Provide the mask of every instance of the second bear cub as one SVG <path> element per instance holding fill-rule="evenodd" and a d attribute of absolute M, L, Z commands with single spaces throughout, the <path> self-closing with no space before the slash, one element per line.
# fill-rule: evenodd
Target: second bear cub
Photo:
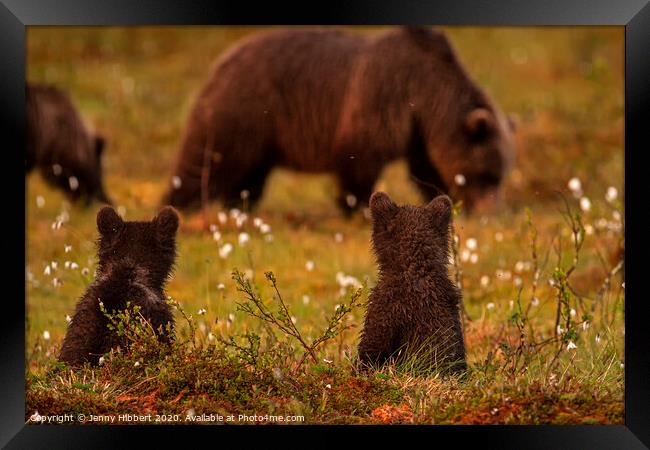
<path fill-rule="evenodd" d="M 450 280 L 448 272 L 450 228 L 452 205 L 448 196 L 437 196 L 425 207 L 398 206 L 384 193 L 376 191 L 369 200 L 373 223 L 372 242 L 379 266 L 379 279 L 369 298 L 363 330 L 359 346 L 360 361 L 366 365 L 381 364 L 392 358 L 403 360 L 412 355 L 421 360 L 419 367 L 437 369 L 448 373 L 466 370 L 464 341 L 459 315 L 461 293 L 458 287 Z"/>
<path fill-rule="evenodd" d="M 102 354 L 123 343 L 115 331 L 108 328 L 108 319 L 99 307 L 101 301 L 107 313 L 124 310 L 128 301 L 131 306 L 139 306 L 141 315 L 151 324 L 161 342 L 169 342 L 172 337 L 174 322 L 171 308 L 165 301 L 164 285 L 172 269 L 176 254 L 175 238 L 180 219 L 172 207 L 164 207 L 151 222 L 123 221 L 113 208 L 105 207 L 97 214 L 97 224 L 100 235 L 98 243 L 98 255 L 99 261 L 96 278 L 79 301 L 63 342 L 59 359 L 72 366 L 78 366 L 87 361 L 96 365 Z"/>

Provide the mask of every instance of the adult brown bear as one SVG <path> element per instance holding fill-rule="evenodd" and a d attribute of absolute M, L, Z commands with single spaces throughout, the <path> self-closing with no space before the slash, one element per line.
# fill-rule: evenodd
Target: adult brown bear
<path fill-rule="evenodd" d="M 60 189 L 73 201 L 83 199 L 88 203 L 94 199 L 107 203 L 111 203 L 104 190 L 102 174 L 102 155 L 105 144 L 103 137 L 88 130 L 69 97 L 62 91 L 52 86 L 33 83 L 26 83 L 26 173 L 37 167 L 47 183 Z"/>
<path fill-rule="evenodd" d="M 380 172 L 388 162 L 403 157 L 407 158 L 411 173 L 428 200 L 442 191 L 463 202 L 470 209 L 495 196 L 512 158 L 512 131 L 508 120 L 486 94 L 467 75 L 444 33 L 432 29 L 404 27 L 369 36 L 336 29 L 282 29 L 255 35 L 224 54 L 200 93 L 191 113 L 168 191 L 162 202 L 181 208 L 195 206 L 202 200 L 221 199 L 227 207 L 239 204 L 241 191 L 248 191 L 251 206 L 261 197 L 267 176 L 275 165 L 303 172 L 329 172 L 337 175 L 341 188 L 338 201 L 342 208 L 349 211 L 367 203 Z"/>

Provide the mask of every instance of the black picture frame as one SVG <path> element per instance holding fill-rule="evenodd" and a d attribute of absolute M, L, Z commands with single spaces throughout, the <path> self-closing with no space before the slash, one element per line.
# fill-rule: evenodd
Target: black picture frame
<path fill-rule="evenodd" d="M 641 296 L 640 273 L 647 242 L 643 209 L 636 206 L 643 195 L 641 170 L 644 152 L 650 149 L 647 117 L 650 102 L 650 0 L 606 1 L 563 0 L 505 1 L 458 0 L 430 2 L 413 0 L 385 1 L 326 2 L 282 5 L 272 2 L 251 5 L 247 2 L 197 0 L 193 1 L 151 0 L 138 1 L 116 0 L 94 2 L 79 0 L 38 1 L 34 0 L 0 0 L 0 121 L 3 130 L 4 158 L 9 158 L 0 177 L 3 195 L 1 204 L 6 214 L 0 238 L 5 255 L 5 293 L 0 329 L 2 357 L 0 376 L 0 445 L 10 448 L 120 448 L 136 445 L 136 434 L 146 433 L 147 447 L 162 440 L 171 445 L 185 444 L 188 439 L 206 438 L 218 445 L 215 435 L 220 433 L 248 446 L 252 435 L 269 442 L 273 438 L 300 445 L 336 445 L 351 434 L 400 443 L 440 443 L 441 438 L 455 446 L 474 443 L 486 448 L 621 449 L 650 448 L 650 354 L 645 298 Z M 25 426 L 25 346 L 24 271 L 15 255 L 25 256 L 25 198 L 14 194 L 23 176 L 21 170 L 25 120 L 25 27 L 31 25 L 153 25 L 157 24 L 251 24 L 352 24 L 375 25 L 400 24 L 475 25 L 612 25 L 625 27 L 625 214 L 627 235 L 626 268 L 626 314 L 625 425 L 597 426 L 468 426 L 333 427 L 329 426 L 257 427 L 253 433 L 249 427 L 174 427 L 170 426 L 140 427 Z"/>

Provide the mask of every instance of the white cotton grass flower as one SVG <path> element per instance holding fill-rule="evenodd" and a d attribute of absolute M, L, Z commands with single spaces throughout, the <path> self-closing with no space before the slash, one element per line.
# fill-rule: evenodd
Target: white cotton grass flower
<path fill-rule="evenodd" d="M 58 164 L 53 164 L 52 167 L 52 171 L 55 176 L 57 176 L 61 175 L 62 171 L 62 166 Z"/>
<path fill-rule="evenodd" d="M 326 384 L 326 386 L 324 386 L 328 389 L 331 389 L 332 388 L 331 384 Z"/>
<path fill-rule="evenodd" d="M 226 213 L 222 211 L 219 211 L 217 215 L 219 223 L 223 225 L 227 223 L 228 217 Z"/>
<path fill-rule="evenodd" d="M 140 361 L 136 361 L 134 364 L 134 368 L 135 366 L 136 368 L 140 366 L 141 365 Z"/>
<path fill-rule="evenodd" d="M 71 316 L 67 315 L 66 314 L 65 319 L 67 323 L 71 323 L 72 320 Z"/>
<path fill-rule="evenodd" d="M 601 338 L 599 334 L 598 333 L 595 337 L 595 341 L 597 345 L 599 345 L 601 341 Z"/>
<path fill-rule="evenodd" d="M 494 236 L 496 242 L 502 242 L 504 237 L 503 233 L 501 232 L 496 232 Z"/>
<path fill-rule="evenodd" d="M 338 232 L 334 234 L 334 239 L 336 243 L 340 243 L 343 242 L 343 234 L 339 232 Z"/>
<path fill-rule="evenodd" d="M 469 260 L 471 264 L 476 264 L 478 261 L 479 257 L 477 253 L 472 253 L 470 256 Z"/>
<path fill-rule="evenodd" d="M 464 249 L 461 253 L 461 261 L 463 262 L 467 262 L 469 261 L 472 254 L 469 249 Z"/>
<path fill-rule="evenodd" d="M 54 269 L 57 269 L 58 265 L 59 264 L 55 261 L 51 261 L 50 265 L 54 271 Z"/>
<path fill-rule="evenodd" d="M 538 297 L 533 297 L 531 301 L 532 306 L 538 306 L 540 302 Z"/>
<path fill-rule="evenodd" d="M 323 358 L 323 362 L 324 362 L 328 364 L 332 364 L 333 362 L 333 360 L 328 360 L 330 359 Z"/>
<path fill-rule="evenodd" d="M 587 321 L 585 321 L 582 323 L 582 327 L 583 331 L 585 331 L 589 329 L 590 325 L 591 324 Z"/>
<path fill-rule="evenodd" d="M 243 232 L 239 234 L 238 238 L 238 242 L 240 246 L 243 246 L 250 241 L 250 237 L 248 233 L 244 232 Z"/>
<path fill-rule="evenodd" d="M 235 223 L 237 228 L 241 228 L 246 222 L 248 218 L 248 216 L 246 213 L 242 213 L 235 218 Z"/>
<path fill-rule="evenodd" d="M 495 308 L 495 304 L 492 302 L 486 304 L 486 308 L 487 310 L 491 310 Z"/>
<path fill-rule="evenodd" d="M 231 219 L 236 219 L 241 213 L 241 211 L 240 210 L 236 208 L 232 208 L 229 212 L 229 215 Z"/>
<path fill-rule="evenodd" d="M 224 283 L 220 283 L 217 285 L 217 289 L 219 290 L 223 290 L 225 289 L 225 285 Z"/>
<path fill-rule="evenodd" d="M 240 198 L 243 200 L 245 200 L 249 198 L 250 196 L 250 191 L 246 190 L 242 190 L 240 193 Z"/>
<path fill-rule="evenodd" d="M 353 287 L 358 288 L 362 286 L 358 279 L 353 276 L 344 274 L 344 273 L 340 271 L 336 273 L 336 280 L 340 286 L 344 288 L 352 286 Z"/>
<path fill-rule="evenodd" d="M 622 219 L 621 213 L 618 211 L 613 211 L 612 214 L 612 218 L 617 222 L 621 222 L 621 217 Z"/>
<path fill-rule="evenodd" d="M 314 270 L 315 266 L 314 262 L 312 260 L 308 260 L 305 264 L 305 269 L 310 272 Z"/>
<path fill-rule="evenodd" d="M 556 333 L 557 335 L 561 335 L 563 334 L 565 330 L 563 329 L 561 325 L 557 325 L 556 329 Z"/>
<path fill-rule="evenodd" d="M 232 244 L 228 243 L 225 243 L 219 250 L 219 256 L 223 259 L 227 258 L 230 253 L 232 252 L 233 248 Z"/>
<path fill-rule="evenodd" d="M 68 179 L 70 189 L 73 191 L 75 191 L 78 189 L 79 185 L 79 183 L 78 179 L 74 176 L 70 176 Z"/>
<path fill-rule="evenodd" d="M 234 322 L 235 318 L 235 315 L 233 313 L 229 313 L 227 321 L 231 323 Z"/>
<path fill-rule="evenodd" d="M 304 305 L 308 305 L 310 302 L 310 297 L 307 295 L 303 295 L 302 300 Z"/>
<path fill-rule="evenodd" d="M 514 279 L 514 285 L 517 287 L 521 287 L 523 285 L 523 281 L 521 277 L 517 276 Z"/>
<path fill-rule="evenodd" d="M 182 180 L 179 176 L 175 175 L 176 176 L 173 176 L 171 181 L 172 183 L 173 188 L 177 190 L 181 188 L 182 184 Z"/>
<path fill-rule="evenodd" d="M 476 250 L 477 248 L 477 240 L 474 238 L 468 238 L 466 241 L 466 247 L 470 250 Z"/>
<path fill-rule="evenodd" d="M 265 223 L 262 223 L 259 227 L 260 232 L 263 234 L 268 234 L 271 230 L 271 226 Z"/>
<path fill-rule="evenodd" d="M 54 287 L 58 287 L 62 285 L 63 283 L 60 279 L 55 277 L 54 279 L 53 277 L 52 283 Z"/>
<path fill-rule="evenodd" d="M 572 350 L 577 349 L 577 345 L 572 341 L 569 341 L 567 346 L 567 350 Z"/>
<path fill-rule="evenodd" d="M 611 186 L 607 189 L 606 193 L 605 198 L 607 202 L 611 203 L 615 201 L 618 197 L 618 191 L 615 187 Z"/>
<path fill-rule="evenodd" d="M 222 237 L 221 233 L 218 231 L 214 231 L 212 237 L 214 241 L 220 241 Z"/>
<path fill-rule="evenodd" d="M 45 267 L 43 274 L 49 276 L 51 273 L 51 268 L 49 264 Z"/>
<path fill-rule="evenodd" d="M 585 212 L 586 212 L 590 211 L 591 207 L 591 203 L 590 199 L 586 197 L 582 197 L 580 200 L 580 208 Z"/>
<path fill-rule="evenodd" d="M 210 224 L 209 226 L 209 230 L 211 233 L 215 233 L 213 232 L 218 231 L 218 226 L 215 224 Z"/>
<path fill-rule="evenodd" d="M 45 330 L 43 333 L 43 339 L 47 341 L 48 339 L 49 341 L 51 337 L 49 331 Z"/>
<path fill-rule="evenodd" d="M 105 361 L 105 357 L 103 356 L 102 355 L 99 359 L 98 363 L 100 364 L 98 365 L 103 365 Z"/>
<path fill-rule="evenodd" d="M 258 217 L 255 217 L 253 220 L 253 226 L 256 228 L 258 228 L 264 223 L 262 219 Z"/>
<path fill-rule="evenodd" d="M 462 174 L 456 174 L 454 178 L 454 181 L 456 185 L 460 186 L 464 186 L 466 183 L 466 177 Z"/>
<path fill-rule="evenodd" d="M 582 185 L 580 179 L 576 177 L 574 177 L 570 179 L 568 183 L 568 187 L 574 195 L 574 196 L 578 197 L 582 195 Z"/>
<path fill-rule="evenodd" d="M 207 312 L 208 311 L 204 308 L 202 308 L 198 310 L 197 314 L 200 315 L 205 315 Z"/>
<path fill-rule="evenodd" d="M 45 205 L 45 201 L 44 197 L 39 195 L 39 196 L 36 197 L 36 205 L 39 209 L 44 207 Z"/>
<path fill-rule="evenodd" d="M 295 316 L 291 316 L 291 322 L 295 325 L 297 322 L 297 318 Z"/>
<path fill-rule="evenodd" d="M 357 202 L 357 197 L 352 194 L 348 194 L 345 199 L 348 207 L 353 208 L 356 206 Z"/>
<path fill-rule="evenodd" d="M 64 247 L 64 252 L 67 253 L 71 252 L 72 250 L 72 246 L 70 245 L 65 244 Z"/>
<path fill-rule="evenodd" d="M 575 317 L 577 313 L 575 309 L 571 308 L 570 311 L 570 315 L 571 317 Z"/>
<path fill-rule="evenodd" d="M 483 275 L 480 279 L 480 285 L 483 287 L 487 287 L 489 284 L 490 280 L 489 276 L 485 275 Z"/>
<path fill-rule="evenodd" d="M 209 341 L 213 341 L 215 338 L 214 334 L 211 332 L 209 332 L 207 336 Z"/>
<path fill-rule="evenodd" d="M 593 235 L 594 233 L 594 227 L 590 224 L 585 224 L 584 227 L 586 235 Z"/>

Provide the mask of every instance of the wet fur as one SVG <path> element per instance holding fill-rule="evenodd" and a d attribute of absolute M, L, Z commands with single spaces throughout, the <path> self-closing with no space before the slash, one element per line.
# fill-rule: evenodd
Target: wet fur
<path fill-rule="evenodd" d="M 88 288 L 77 304 L 75 312 L 64 339 L 59 359 L 73 366 L 78 366 L 87 361 L 96 365 L 100 356 L 116 346 L 124 346 L 125 342 L 121 341 L 115 332 L 108 329 L 108 318 L 100 311 L 99 300 L 108 312 L 125 310 L 127 301 L 132 306 L 140 306 L 140 314 L 150 323 L 161 342 L 169 342 L 173 335 L 168 333 L 167 324 L 173 333 L 174 320 L 171 308 L 165 301 L 164 285 L 173 268 L 176 252 L 175 235 L 178 225 L 178 214 L 170 207 L 166 207 L 150 222 L 124 222 L 111 207 L 105 207 L 98 214 L 97 219 L 100 236 L 98 243 L 99 262 L 96 279 Z"/>
<path fill-rule="evenodd" d="M 374 193 L 370 201 L 373 223 L 372 242 L 379 266 L 379 280 L 370 295 L 359 346 L 359 360 L 366 365 L 381 365 L 390 359 L 403 360 L 411 356 L 416 349 L 420 351 L 420 355 L 431 360 L 423 366 L 455 372 L 466 369 L 464 340 L 459 315 L 461 292 L 449 277 L 448 270 L 451 206 L 449 198 L 445 196 L 437 197 L 424 207 L 396 206 L 385 193 Z"/>

